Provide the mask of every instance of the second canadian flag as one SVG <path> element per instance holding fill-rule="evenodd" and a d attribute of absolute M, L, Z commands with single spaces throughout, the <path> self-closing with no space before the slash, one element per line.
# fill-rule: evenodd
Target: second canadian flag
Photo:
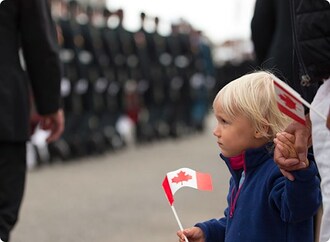
<path fill-rule="evenodd" d="M 298 93 L 285 83 L 279 79 L 275 76 L 273 76 L 274 84 L 276 93 L 277 101 L 278 106 L 281 112 L 282 112 L 296 121 L 304 125 L 305 125 L 306 121 L 305 120 L 304 105 L 308 108 L 314 112 L 326 121 L 327 119 L 325 115 L 321 113 L 310 104 L 301 97 L 299 93 Z"/>
<path fill-rule="evenodd" d="M 277 103 L 280 110 L 282 112 L 298 122 L 304 125 L 305 125 L 305 119 L 304 108 L 302 103 L 299 99 L 298 101 L 299 94 L 298 94 L 286 84 L 282 81 L 276 78 L 274 78 L 274 83 L 277 100 Z"/>
<path fill-rule="evenodd" d="M 212 190 L 212 182 L 211 177 L 209 174 L 197 172 L 189 168 L 182 168 L 175 171 L 169 172 L 168 172 L 162 184 L 166 195 L 171 206 L 173 204 L 174 200 L 174 195 L 176 191 L 183 187 L 191 187 L 200 190 Z"/>

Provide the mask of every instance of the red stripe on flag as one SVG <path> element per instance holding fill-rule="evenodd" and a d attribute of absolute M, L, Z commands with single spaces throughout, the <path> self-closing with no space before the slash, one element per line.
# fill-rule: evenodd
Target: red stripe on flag
<path fill-rule="evenodd" d="M 202 190 L 212 190 L 212 182 L 211 177 L 210 175 L 206 173 L 202 173 L 196 172 L 197 185 L 197 189 Z"/>
<path fill-rule="evenodd" d="M 163 181 L 162 185 L 168 200 L 171 206 L 173 204 L 174 200 L 174 198 L 170 187 L 167 177 L 167 175 Z"/>
<path fill-rule="evenodd" d="M 287 89 L 285 88 L 286 84 L 279 80 L 274 79 L 275 92 L 276 91 L 277 104 L 280 111 L 290 117 L 303 125 L 305 125 L 305 119 L 304 108 L 302 102 L 291 93 L 292 92 L 296 93 L 291 87 L 287 86 Z M 281 86 L 282 83 L 285 86 Z M 298 92 L 297 95 L 299 95 Z"/>
<path fill-rule="evenodd" d="M 281 86 L 278 82 L 274 81 L 274 84 L 280 89 L 288 95 L 291 96 L 289 97 L 295 99 L 296 102 L 300 103 L 302 102 L 293 95 L 289 92 L 290 91 Z"/>
<path fill-rule="evenodd" d="M 295 114 L 295 113 L 291 111 L 284 106 L 279 103 L 277 103 L 278 105 L 278 109 L 279 107 L 280 111 L 292 118 L 303 125 L 305 125 L 306 124 L 304 119 L 303 119 L 299 116 Z"/>

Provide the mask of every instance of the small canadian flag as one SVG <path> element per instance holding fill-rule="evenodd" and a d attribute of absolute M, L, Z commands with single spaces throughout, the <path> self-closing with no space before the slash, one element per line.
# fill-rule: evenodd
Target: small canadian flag
<path fill-rule="evenodd" d="M 171 206 L 173 204 L 174 200 L 174 195 L 176 191 L 183 187 L 191 187 L 200 190 L 212 190 L 212 182 L 211 177 L 209 174 L 197 172 L 189 168 L 181 168 L 175 171 L 169 172 L 168 172 L 162 184 L 166 195 Z"/>
<path fill-rule="evenodd" d="M 274 78 L 274 83 L 277 101 L 278 106 L 281 112 L 282 112 L 301 124 L 305 125 L 306 121 L 305 120 L 305 116 L 303 103 L 298 99 L 299 95 L 298 93 L 285 83 L 277 78 Z"/>

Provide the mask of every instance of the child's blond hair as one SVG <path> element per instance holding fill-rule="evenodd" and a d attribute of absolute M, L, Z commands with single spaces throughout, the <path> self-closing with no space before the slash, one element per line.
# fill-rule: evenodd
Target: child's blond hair
<path fill-rule="evenodd" d="M 290 119 L 282 113 L 278 108 L 276 100 L 275 88 L 273 83 L 274 75 L 269 72 L 263 71 L 259 71 L 245 75 L 232 81 L 220 90 L 216 96 L 213 103 L 213 108 L 215 103 L 219 103 L 226 114 L 233 120 L 238 115 L 242 115 L 248 118 L 257 131 L 261 133 L 265 137 L 270 140 L 274 138 L 277 132 L 283 131 L 289 123 Z"/>

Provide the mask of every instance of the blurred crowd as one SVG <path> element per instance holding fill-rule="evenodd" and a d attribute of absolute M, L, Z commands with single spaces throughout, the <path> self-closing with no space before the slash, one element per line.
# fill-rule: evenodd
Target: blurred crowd
<path fill-rule="evenodd" d="M 196 29 L 185 20 L 170 24 L 171 33 L 164 35 L 159 31 L 160 19 L 156 16 L 148 16 L 145 12 L 140 12 L 140 28 L 136 31 L 131 31 L 125 28 L 124 23 L 125 13 L 124 9 L 109 10 L 104 4 L 90 4 L 74 0 L 51 0 L 52 16 L 56 24 L 62 71 L 61 92 L 66 121 L 64 133 L 58 141 L 49 144 L 45 142 L 46 132 L 38 128 L 38 115 L 32 107 L 32 138 L 28 145 L 28 163 L 30 167 L 58 160 L 69 160 L 81 157 L 119 150 L 128 146 L 130 142 L 142 144 L 169 138 L 176 138 L 203 131 L 205 118 L 210 110 L 210 100 L 213 100 L 214 94 L 225 84 L 248 70 L 253 70 L 252 56 L 239 49 L 247 44 L 239 41 L 224 43 L 220 46 L 216 46 L 203 34 L 202 30 Z M 215 47 L 223 54 L 229 48 L 233 54 L 219 60 L 214 58 Z M 33 106 L 33 96 L 31 101 Z"/>
<path fill-rule="evenodd" d="M 58 158 L 64 160 L 121 149 L 127 146 L 128 134 L 137 144 L 168 138 L 180 137 L 196 131 L 202 131 L 204 127 L 204 121 L 209 109 L 209 102 L 212 98 L 214 93 L 216 73 L 210 44 L 200 31 L 195 29 L 186 22 L 171 25 L 171 32 L 168 36 L 164 36 L 159 33 L 158 28 L 160 19 L 156 17 L 150 17 L 141 11 L 140 18 L 140 29 L 134 33 L 124 28 L 123 21 L 125 16 L 123 8 L 111 11 L 105 7 L 84 5 L 77 1 L 51 0 L 52 14 L 57 26 L 57 32 L 63 75 L 61 87 L 61 92 L 66 120 L 64 133 L 59 140 L 48 145 L 43 141 L 46 134 L 37 127 L 32 127 L 34 131 L 30 144 L 33 152 L 34 158 L 38 163 L 51 161 Z M 145 20 L 153 20 L 153 31 L 147 31 L 145 27 Z M 35 112 L 32 117 L 36 125 L 39 117 Z"/>

